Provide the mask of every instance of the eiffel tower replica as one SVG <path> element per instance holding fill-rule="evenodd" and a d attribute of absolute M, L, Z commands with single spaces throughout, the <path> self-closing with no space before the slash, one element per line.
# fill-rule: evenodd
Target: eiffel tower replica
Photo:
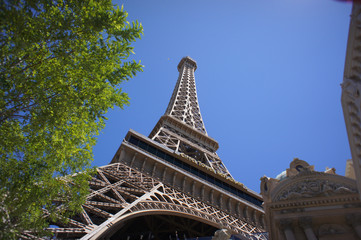
<path fill-rule="evenodd" d="M 178 66 L 179 76 L 173 93 L 165 113 L 160 119 L 148 137 L 134 131 L 130 130 L 121 144 L 110 164 L 97 169 L 97 175 L 89 182 L 91 191 L 84 205 L 82 213 L 73 217 L 66 223 L 58 223 L 51 229 L 59 239 L 122 239 L 126 240 L 139 239 L 196 239 L 197 237 L 212 236 L 217 229 L 227 229 L 233 234 L 237 234 L 242 239 L 267 239 L 264 223 L 264 213 L 261 196 L 235 181 L 216 153 L 219 145 L 215 140 L 208 136 L 200 113 L 197 97 L 194 73 L 197 68 L 196 62 L 189 57 L 183 57 Z"/>

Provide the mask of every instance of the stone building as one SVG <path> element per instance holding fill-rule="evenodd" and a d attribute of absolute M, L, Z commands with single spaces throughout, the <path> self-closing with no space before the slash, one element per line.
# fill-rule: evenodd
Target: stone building
<path fill-rule="evenodd" d="M 265 218 L 269 233 L 269 239 L 276 240 L 327 240 L 361 239 L 361 205 L 358 194 L 356 180 L 335 174 L 334 169 L 328 169 L 324 172 L 318 172 L 306 162 L 295 158 L 290 164 L 289 168 L 275 178 L 262 177 L 261 182 L 261 191 L 264 201 Z"/>

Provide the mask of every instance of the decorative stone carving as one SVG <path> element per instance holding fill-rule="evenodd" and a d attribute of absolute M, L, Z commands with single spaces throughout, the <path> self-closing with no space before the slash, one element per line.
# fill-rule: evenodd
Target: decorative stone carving
<path fill-rule="evenodd" d="M 276 240 L 280 239 L 285 240 L 308 239 L 306 240 L 329 239 L 332 234 L 338 234 L 336 239 L 355 239 L 356 234 L 361 238 L 361 227 L 355 217 L 349 217 L 350 221 L 346 223 L 346 215 L 352 213 L 361 212 L 361 207 L 358 195 L 356 181 L 352 179 L 338 175 L 331 169 L 330 173 L 320 172 L 315 171 L 306 161 L 295 159 L 290 163 L 290 168 L 278 175 L 276 179 L 265 177 L 261 177 L 261 193 L 264 199 L 265 218 L 267 229 L 269 233 L 269 239 Z"/>
<path fill-rule="evenodd" d="M 336 169 L 334 168 L 330 168 L 326 167 L 326 170 L 323 172 L 330 174 L 336 174 Z"/>
<path fill-rule="evenodd" d="M 265 200 L 269 198 L 270 198 L 270 193 L 273 188 L 278 184 L 279 180 L 271 178 L 269 178 L 265 176 L 264 176 L 260 179 L 261 181 L 261 193 L 264 199 Z"/>
<path fill-rule="evenodd" d="M 267 186 L 268 192 L 260 191 L 264 198 L 265 202 L 270 198 L 274 201 L 281 201 L 298 199 L 303 198 L 324 197 L 356 193 L 358 191 L 354 180 L 337 175 L 314 171 L 312 166 L 310 166 L 304 161 L 296 159 L 291 162 L 289 170 L 287 168 L 287 173 L 291 172 L 291 176 L 277 182 L 273 179 L 262 178 L 261 188 Z M 299 162 L 304 163 L 304 165 L 300 167 Z M 298 174 L 294 174 L 296 170 Z"/>
<path fill-rule="evenodd" d="M 336 194 L 354 193 L 358 191 L 350 187 L 346 187 L 339 183 L 331 182 L 328 180 L 307 180 L 305 181 L 299 182 L 295 184 L 290 188 L 286 189 L 280 193 L 278 198 L 275 200 L 286 200 L 302 198 L 307 198 L 327 196 L 338 195 Z"/>
<path fill-rule="evenodd" d="M 222 230 L 217 230 L 212 238 L 212 240 L 228 240 L 231 236 L 230 231 L 227 229 L 220 229 Z"/>
<path fill-rule="evenodd" d="M 295 158 L 290 164 L 290 168 L 286 170 L 286 175 L 287 177 L 291 177 L 297 175 L 301 172 L 308 171 L 314 171 L 314 166 L 310 166 L 306 161 Z"/>

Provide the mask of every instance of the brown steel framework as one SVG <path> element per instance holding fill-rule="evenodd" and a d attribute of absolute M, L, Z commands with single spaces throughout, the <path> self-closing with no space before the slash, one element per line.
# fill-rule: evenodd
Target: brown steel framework
<path fill-rule="evenodd" d="M 202 119 L 198 102 L 197 97 L 194 73 L 197 67 L 196 62 L 190 58 L 187 57 L 182 59 L 178 66 L 179 76 L 169 104 L 165 113 L 151 133 L 149 137 L 154 140 L 176 151 L 187 155 L 208 166 L 218 173 L 231 177 L 229 172 L 215 152 L 218 147 L 218 143 L 208 136 Z M 188 128 L 183 130 L 179 128 Z"/>
<path fill-rule="evenodd" d="M 267 239 L 264 233 L 264 212 L 261 206 L 262 202 L 261 196 L 250 190 L 240 183 L 234 180 L 216 153 L 219 144 L 207 135 L 200 113 L 195 86 L 194 73 L 197 66 L 195 61 L 188 57 L 184 57 L 178 65 L 179 77 L 165 115 L 160 119 L 148 138 L 132 130 L 129 131 L 110 164 L 97 169 L 97 175 L 89 182 L 91 191 L 84 205 L 82 213 L 73 217 L 66 223 L 53 223 L 52 230 L 57 238 L 70 239 L 161 239 L 192 238 L 212 235 L 216 229 L 227 228 L 234 234 L 240 234 L 246 239 Z"/>

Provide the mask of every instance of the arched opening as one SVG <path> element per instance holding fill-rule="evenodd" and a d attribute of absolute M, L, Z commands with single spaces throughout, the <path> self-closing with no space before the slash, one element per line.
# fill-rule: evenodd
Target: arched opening
<path fill-rule="evenodd" d="M 118 226 L 118 228 L 107 234 L 106 239 L 113 240 L 137 240 L 141 239 L 146 240 L 161 240 L 166 239 L 173 240 L 195 238 L 200 237 L 213 236 L 217 228 L 202 222 L 192 219 L 180 216 L 159 214 L 153 214 L 151 215 L 145 215 L 136 217 L 129 219 Z"/>

